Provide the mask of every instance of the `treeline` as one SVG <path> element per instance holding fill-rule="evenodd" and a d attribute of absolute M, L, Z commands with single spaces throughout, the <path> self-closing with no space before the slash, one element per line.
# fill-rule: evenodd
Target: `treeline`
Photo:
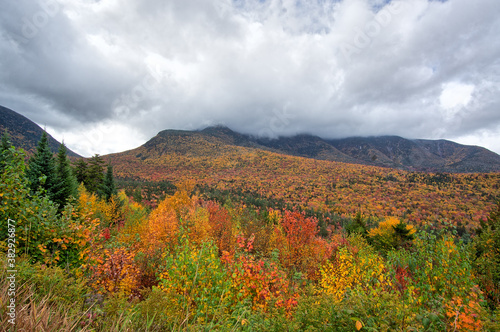
<path fill-rule="evenodd" d="M 102 157 L 96 154 L 86 162 L 84 159 L 78 159 L 72 166 L 67 155 L 67 148 L 63 142 L 60 146 L 57 154 L 55 158 L 49 146 L 48 137 L 47 133 L 44 131 L 34 154 L 28 161 L 26 175 L 29 185 L 31 195 L 39 194 L 47 196 L 50 200 L 56 204 L 60 212 L 70 200 L 77 198 L 79 185 L 83 184 L 88 191 L 108 200 L 113 196 L 117 194 L 113 173 L 113 167 L 109 164 L 106 166 Z M 11 147 L 9 135 L 6 131 L 2 136 L 1 145 L 1 151 L 3 160 L 7 165 L 10 161 L 8 152 Z"/>

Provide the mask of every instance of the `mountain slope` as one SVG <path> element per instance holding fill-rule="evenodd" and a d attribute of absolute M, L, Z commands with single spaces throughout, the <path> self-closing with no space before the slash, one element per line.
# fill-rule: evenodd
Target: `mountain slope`
<path fill-rule="evenodd" d="M 315 159 L 394 168 L 413 171 L 450 172 L 466 173 L 471 172 L 495 172 L 500 171 L 500 156 L 486 149 L 475 146 L 467 146 L 444 140 L 411 140 L 396 136 L 368 137 L 359 137 L 331 140 L 323 139 L 316 136 L 303 134 L 290 137 L 282 137 L 275 139 L 260 138 L 235 132 L 226 127 L 216 126 L 197 131 L 166 130 L 161 132 L 146 143 L 136 153 L 137 157 L 143 159 L 152 159 L 173 153 L 194 157 L 213 157 L 230 151 L 234 152 L 236 147 L 253 149 Z"/>
<path fill-rule="evenodd" d="M 35 123 L 27 118 L 6 107 L 0 106 L 0 133 L 3 134 L 6 129 L 9 134 L 13 145 L 18 148 L 22 148 L 28 152 L 34 152 L 41 137 L 43 132 L 43 129 Z M 59 150 L 60 143 L 48 134 L 49 140 L 49 145 L 54 154 Z M 80 157 L 78 154 L 68 149 L 68 156 L 76 157 Z"/>
<path fill-rule="evenodd" d="M 445 140 L 424 140 L 420 139 L 410 140 L 395 136 L 383 136 L 381 137 L 361 137 L 332 140 L 327 141 L 345 154 L 371 165 L 422 171 L 457 172 L 500 172 L 500 155 L 481 147 L 473 146 L 468 146 Z"/>
<path fill-rule="evenodd" d="M 308 208 L 332 211 L 340 215 L 354 215 L 358 212 L 368 216 L 403 216 L 416 224 L 446 220 L 472 226 L 476 225 L 486 217 L 494 204 L 500 183 L 500 173 L 482 174 L 452 174 L 448 175 L 408 172 L 396 169 L 293 156 L 272 151 L 267 146 L 259 147 L 254 139 L 219 127 L 201 131 L 163 131 L 143 145 L 135 149 L 105 156 L 114 167 L 114 174 L 121 179 L 156 181 L 169 181 L 177 184 L 187 180 L 197 184 L 222 191 L 231 190 L 246 193 L 253 197 L 262 197 Z M 391 145 L 383 154 L 375 144 L 371 151 L 390 161 L 398 155 L 408 155 L 410 161 L 421 153 L 419 143 L 398 138 L 399 145 Z M 282 145 L 274 147 L 305 153 L 301 148 L 316 138 L 298 137 L 294 146 L 293 141 L 281 140 Z M 409 162 L 402 157 L 400 164 Z M 427 154 L 434 156 L 432 148 Z M 442 158 L 436 155 L 435 160 Z"/>

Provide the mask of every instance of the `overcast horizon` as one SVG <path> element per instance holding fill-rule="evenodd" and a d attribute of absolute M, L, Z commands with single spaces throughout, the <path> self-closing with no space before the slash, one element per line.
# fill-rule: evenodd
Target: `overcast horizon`
<path fill-rule="evenodd" d="M 196 130 L 219 123 L 241 133 L 272 137 L 306 133 L 326 138 L 395 135 L 407 138 L 446 139 L 465 144 L 482 146 L 500 154 L 500 0 L 450 0 L 446 1 L 414 0 L 395 1 L 379 0 L 306 1 L 286 0 L 221 0 L 212 2 L 199 0 L 146 1 L 134 0 L 20 0 L 4 2 L 0 16 L 0 104 L 22 114 L 43 127 L 55 138 L 83 156 L 119 152 L 138 147 L 164 129 Z"/>

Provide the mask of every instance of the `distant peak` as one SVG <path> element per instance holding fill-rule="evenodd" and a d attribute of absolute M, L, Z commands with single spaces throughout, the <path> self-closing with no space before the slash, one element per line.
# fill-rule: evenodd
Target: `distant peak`
<path fill-rule="evenodd" d="M 234 133 L 234 131 L 225 125 L 219 124 L 220 125 L 209 126 L 199 131 L 202 132 L 209 133 L 212 132 L 229 132 Z"/>

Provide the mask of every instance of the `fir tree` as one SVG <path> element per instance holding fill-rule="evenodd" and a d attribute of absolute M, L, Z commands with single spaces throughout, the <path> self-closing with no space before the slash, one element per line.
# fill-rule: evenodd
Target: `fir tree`
<path fill-rule="evenodd" d="M 113 172 L 113 168 L 109 163 L 108 165 L 106 174 L 102 188 L 102 192 L 104 196 L 108 202 L 110 200 L 112 196 L 117 194 L 116 186 L 114 180 Z"/>
<path fill-rule="evenodd" d="M 76 178 L 73 174 L 69 161 L 67 157 L 67 149 L 63 142 L 60 146 L 57 156 L 57 162 L 56 171 L 58 186 L 57 191 L 54 196 L 54 202 L 58 204 L 60 211 L 65 206 L 68 200 L 71 196 L 76 197 L 77 193 L 77 183 Z"/>
<path fill-rule="evenodd" d="M 58 191 L 56 168 L 54 159 L 48 143 L 48 134 L 44 131 L 38 144 L 36 152 L 29 161 L 29 168 L 27 173 L 31 191 L 34 193 L 41 189 L 45 190 L 49 198 L 53 200 L 56 192 Z"/>

